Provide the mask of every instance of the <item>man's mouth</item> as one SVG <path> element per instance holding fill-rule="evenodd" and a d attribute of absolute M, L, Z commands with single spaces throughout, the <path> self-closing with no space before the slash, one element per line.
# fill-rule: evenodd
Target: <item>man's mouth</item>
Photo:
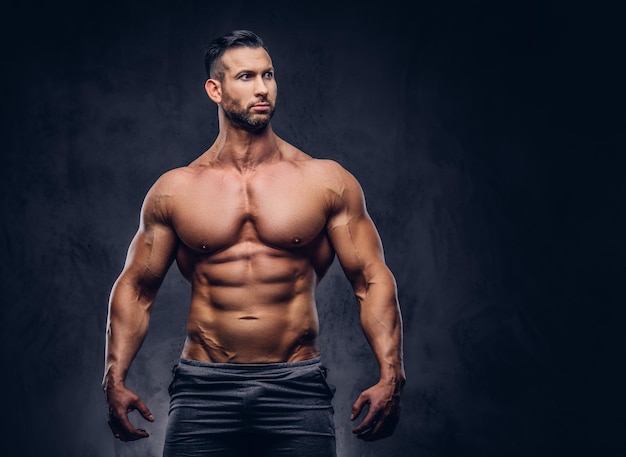
<path fill-rule="evenodd" d="M 262 102 L 260 103 L 255 104 L 251 107 L 256 111 L 269 111 L 271 107 L 272 106 L 268 103 L 266 102 Z"/>

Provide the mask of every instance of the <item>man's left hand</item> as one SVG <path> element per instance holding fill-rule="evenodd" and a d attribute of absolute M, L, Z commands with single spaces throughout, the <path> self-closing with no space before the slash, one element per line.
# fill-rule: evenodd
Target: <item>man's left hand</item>
<path fill-rule="evenodd" d="M 356 437 L 365 441 L 373 441 L 385 438 L 392 435 L 399 420 L 400 412 L 400 394 L 402 387 L 400 384 L 392 383 L 386 383 L 382 381 L 366 390 L 361 393 L 353 405 L 352 409 L 351 420 L 355 420 L 361 413 L 366 405 L 370 406 L 363 421 L 352 430 Z"/>

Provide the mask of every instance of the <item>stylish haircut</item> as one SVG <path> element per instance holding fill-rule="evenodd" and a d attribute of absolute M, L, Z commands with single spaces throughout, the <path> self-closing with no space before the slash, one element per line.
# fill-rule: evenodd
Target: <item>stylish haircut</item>
<path fill-rule="evenodd" d="M 219 61 L 221 57 L 227 49 L 237 47 L 262 48 L 268 51 L 261 38 L 253 32 L 246 30 L 235 30 L 212 41 L 206 48 L 204 64 L 208 77 L 222 80 L 224 76 L 223 67 L 219 67 Z"/>

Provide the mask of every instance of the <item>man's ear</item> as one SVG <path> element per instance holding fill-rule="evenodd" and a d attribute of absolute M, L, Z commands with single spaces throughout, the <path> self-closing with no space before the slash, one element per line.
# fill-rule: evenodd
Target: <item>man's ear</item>
<path fill-rule="evenodd" d="M 213 79 L 208 79 L 205 83 L 205 90 L 210 99 L 216 104 L 220 104 L 222 100 L 222 94 L 221 85 L 220 81 Z"/>

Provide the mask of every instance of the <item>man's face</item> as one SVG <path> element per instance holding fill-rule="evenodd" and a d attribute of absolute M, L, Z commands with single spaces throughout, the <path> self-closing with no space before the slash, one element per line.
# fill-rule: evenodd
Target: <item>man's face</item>
<path fill-rule="evenodd" d="M 238 47 L 229 49 L 222 55 L 221 62 L 224 68 L 224 77 L 221 83 L 222 91 L 222 100 L 221 105 L 225 114 L 236 126 L 249 130 L 260 130 L 268 125 L 274 113 L 277 93 L 277 88 L 271 58 L 263 48 Z"/>

